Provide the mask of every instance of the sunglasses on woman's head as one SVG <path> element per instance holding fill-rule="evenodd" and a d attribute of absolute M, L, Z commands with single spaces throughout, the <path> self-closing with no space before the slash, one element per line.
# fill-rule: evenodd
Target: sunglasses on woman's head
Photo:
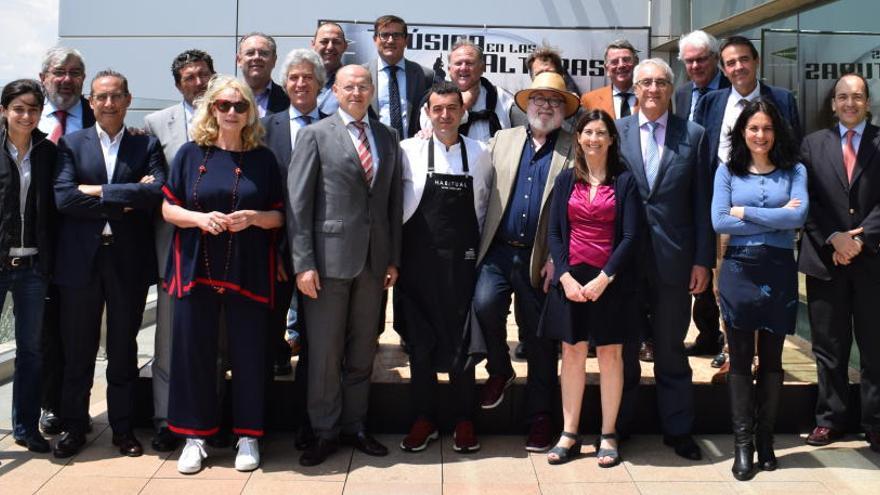
<path fill-rule="evenodd" d="M 249 106 L 249 102 L 245 100 L 234 102 L 227 100 L 219 99 L 214 101 L 214 108 L 218 110 L 222 113 L 227 113 L 231 107 L 235 112 L 239 114 L 247 113 Z"/>

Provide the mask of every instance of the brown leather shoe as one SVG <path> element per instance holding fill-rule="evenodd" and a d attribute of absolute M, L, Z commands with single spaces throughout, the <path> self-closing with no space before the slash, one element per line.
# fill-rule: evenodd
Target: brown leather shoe
<path fill-rule="evenodd" d="M 551 447 L 555 436 L 551 419 L 549 415 L 545 414 L 539 414 L 533 419 L 525 448 L 528 452 L 545 452 Z"/>
<path fill-rule="evenodd" d="M 866 432 L 865 437 L 872 451 L 880 453 L 880 431 L 872 431 L 870 432 Z"/>
<path fill-rule="evenodd" d="M 490 375 L 483 387 L 482 397 L 480 407 L 483 409 L 492 409 L 498 406 L 504 400 L 504 392 L 514 381 L 516 374 L 512 373 L 509 377 L 501 375 Z"/>
<path fill-rule="evenodd" d="M 639 354 L 639 360 L 645 362 L 654 362 L 654 347 L 653 343 L 649 341 L 645 341 L 640 345 Z"/>
<path fill-rule="evenodd" d="M 844 434 L 840 431 L 832 428 L 817 426 L 812 431 L 806 439 L 806 444 L 814 446 L 825 446 L 843 438 Z"/>
<path fill-rule="evenodd" d="M 127 433 L 114 434 L 112 440 L 113 445 L 119 447 L 119 451 L 121 455 L 131 457 L 137 457 L 143 455 L 143 448 L 141 444 L 131 432 L 125 432 Z"/>

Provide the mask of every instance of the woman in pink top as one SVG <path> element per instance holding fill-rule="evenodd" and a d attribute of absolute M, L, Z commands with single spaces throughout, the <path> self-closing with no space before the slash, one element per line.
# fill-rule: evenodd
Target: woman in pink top
<path fill-rule="evenodd" d="M 622 345 L 634 326 L 629 323 L 629 315 L 635 314 L 628 305 L 636 286 L 632 261 L 637 235 L 642 219 L 636 182 L 620 158 L 617 131 L 612 118 L 602 110 L 593 110 L 582 116 L 576 127 L 576 156 L 574 167 L 559 174 L 554 185 L 548 236 L 551 255 L 556 268 L 551 290 L 548 294 L 538 333 L 543 337 L 562 341 L 562 364 L 561 381 L 564 428 L 557 445 L 548 453 L 548 463 L 561 465 L 580 454 L 581 444 L 578 432 L 585 382 L 584 368 L 589 344 L 596 345 L 600 371 L 602 425 L 597 454 L 600 467 L 613 467 L 622 461 L 617 448 L 616 423 L 623 385 Z"/>

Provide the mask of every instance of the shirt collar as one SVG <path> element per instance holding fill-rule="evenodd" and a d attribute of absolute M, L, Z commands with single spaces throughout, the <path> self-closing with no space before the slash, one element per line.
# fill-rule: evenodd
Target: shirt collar
<path fill-rule="evenodd" d="M 297 109 L 292 105 L 289 106 L 289 112 L 290 120 L 294 120 L 299 117 L 305 115 L 312 117 L 313 122 L 319 120 L 319 113 L 317 105 L 313 110 L 306 114 L 304 114 Z"/>
<path fill-rule="evenodd" d="M 654 121 L 661 127 L 665 128 L 667 125 L 669 114 L 668 110 L 658 118 Z M 650 121 L 644 114 L 641 110 L 638 114 L 639 123 L 639 127 L 643 126 Z"/>
<path fill-rule="evenodd" d="M 735 99 L 737 102 L 743 98 L 751 102 L 752 101 L 760 96 L 761 86 L 759 81 L 753 90 L 747 95 L 742 95 L 731 85 L 731 91 L 730 98 Z"/>
<path fill-rule="evenodd" d="M 121 139 L 125 131 L 125 126 L 123 125 L 119 132 L 115 136 L 111 136 L 99 125 L 101 124 L 96 123 L 95 126 L 100 140 L 106 144 L 110 145 L 118 143 Z"/>
<path fill-rule="evenodd" d="M 715 90 L 719 88 L 720 84 L 721 71 L 717 69 L 715 75 L 705 87 L 711 90 Z M 700 89 L 694 83 L 693 87 L 693 91 L 697 91 Z"/>
<path fill-rule="evenodd" d="M 81 99 L 77 99 L 77 102 L 67 110 L 68 117 L 72 117 L 75 119 L 79 119 L 82 114 L 82 106 L 83 104 Z M 59 109 L 49 99 L 45 99 L 44 106 L 43 115 L 50 115 Z"/>
<path fill-rule="evenodd" d="M 379 70 L 381 71 L 390 65 L 383 59 L 379 56 Z M 401 57 L 401 59 L 395 64 L 400 70 L 405 70 L 405 57 Z"/>
<path fill-rule="evenodd" d="M 622 93 L 623 93 L 623 91 L 619 89 L 613 84 L 612 85 L 612 91 L 613 95 L 618 95 Z M 632 86 L 625 92 L 630 95 L 635 95 L 633 86 Z"/>
<path fill-rule="evenodd" d="M 866 119 L 852 129 L 855 130 L 857 136 L 862 136 L 864 132 L 867 123 L 867 119 Z M 841 123 L 838 123 L 838 128 L 841 138 L 844 138 L 846 133 L 849 129 Z"/>
<path fill-rule="evenodd" d="M 185 100 L 184 99 L 182 103 L 186 115 L 189 120 L 192 116 L 193 116 L 195 111 L 194 107 Z"/>
<path fill-rule="evenodd" d="M 340 107 L 338 110 L 338 113 L 343 122 L 346 127 L 352 123 L 356 121 L 356 119 L 346 112 Z M 364 124 L 367 129 L 370 129 L 369 117 L 365 114 L 364 118 L 361 120 Z"/>

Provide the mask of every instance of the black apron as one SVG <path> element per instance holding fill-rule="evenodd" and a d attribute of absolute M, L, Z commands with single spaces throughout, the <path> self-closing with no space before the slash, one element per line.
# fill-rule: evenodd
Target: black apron
<path fill-rule="evenodd" d="M 466 147 L 464 141 L 460 136 L 463 175 L 439 174 L 434 172 L 434 139 L 429 142 L 428 167 L 424 190 L 417 210 L 403 226 L 402 253 L 400 276 L 396 289 L 400 294 L 406 331 L 406 341 L 413 352 L 430 352 L 435 371 L 448 372 L 461 348 L 463 331 L 476 283 L 476 258 L 480 238 L 479 227 L 474 205 L 473 177 L 469 175 Z"/>

